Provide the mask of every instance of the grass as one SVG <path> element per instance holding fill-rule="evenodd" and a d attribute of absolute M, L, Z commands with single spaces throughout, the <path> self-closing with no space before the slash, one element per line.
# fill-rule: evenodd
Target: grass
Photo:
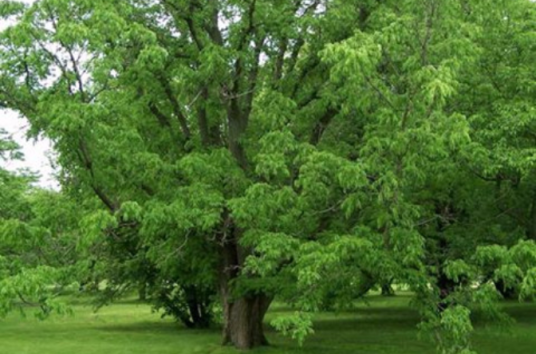
<path fill-rule="evenodd" d="M 126 302 L 104 308 L 97 313 L 83 305 L 76 305 L 74 316 L 55 317 L 42 322 L 31 317 L 23 318 L 14 314 L 0 322 L 0 354 L 142 354 L 236 354 L 235 349 L 219 347 L 219 330 L 199 331 L 187 330 L 167 319 L 161 319 L 158 314 L 152 314 L 148 305 Z M 299 348 L 292 340 L 280 336 L 269 328 L 268 335 L 273 347 L 257 349 L 254 354 L 341 354 L 353 353 L 376 354 L 434 354 L 433 345 L 426 341 L 417 339 L 418 332 L 415 327 L 419 318 L 408 306 L 409 297 L 401 295 L 394 298 L 370 296 L 370 306 L 360 305 L 354 310 L 340 314 L 320 314 L 316 317 L 315 326 L 316 334 L 308 338 L 303 348 Z M 507 303 L 506 308 L 518 321 L 508 332 L 478 324 L 474 337 L 475 348 L 481 354 L 536 354 L 536 304 Z M 288 310 L 280 305 L 274 307 L 268 315 L 268 320 Z"/>

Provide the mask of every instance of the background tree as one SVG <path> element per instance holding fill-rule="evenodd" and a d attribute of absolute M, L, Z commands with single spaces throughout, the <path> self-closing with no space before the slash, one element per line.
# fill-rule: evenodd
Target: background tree
<path fill-rule="evenodd" d="M 63 313 L 66 309 L 62 302 L 57 301 L 57 296 L 76 280 L 77 256 L 75 248 L 79 235 L 77 231 L 78 216 L 73 203 L 58 192 L 42 190 L 31 185 L 37 178 L 28 171 L 10 172 L 0 165 L 0 286 L 2 290 L 0 296 L 0 315 L 5 315 L 16 308 L 22 310 L 29 305 L 38 305 L 36 315 L 43 317 L 54 311 Z M 12 158 L 22 158 L 17 146 L 2 130 L 0 137 L 0 159 L 5 162 Z"/>

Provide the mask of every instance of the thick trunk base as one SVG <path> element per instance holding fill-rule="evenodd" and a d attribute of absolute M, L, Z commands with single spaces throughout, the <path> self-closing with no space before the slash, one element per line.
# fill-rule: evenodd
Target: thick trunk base
<path fill-rule="evenodd" d="M 231 303 L 224 303 L 224 323 L 222 345 L 230 345 L 243 350 L 261 346 L 265 346 L 269 344 L 264 334 L 263 322 L 264 316 L 272 300 L 263 295 L 256 295 L 252 297 L 246 297 L 238 299 Z"/>
<path fill-rule="evenodd" d="M 223 322 L 222 345 L 230 345 L 242 350 L 268 345 L 268 341 L 264 335 L 263 320 L 273 298 L 260 291 L 236 294 L 235 281 L 244 275 L 240 274 L 250 250 L 240 246 L 239 241 L 241 234 L 241 230 L 235 227 L 229 216 L 226 212 L 223 217 L 227 226 L 226 232 L 220 234 L 222 250 L 220 277 L 220 293 L 223 309 Z"/>

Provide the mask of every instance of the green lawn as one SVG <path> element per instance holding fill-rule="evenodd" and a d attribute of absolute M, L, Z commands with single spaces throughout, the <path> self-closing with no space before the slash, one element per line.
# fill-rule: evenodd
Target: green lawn
<path fill-rule="evenodd" d="M 90 308 L 79 305 L 75 307 L 75 316 L 55 317 L 43 322 L 30 317 L 22 318 L 14 314 L 0 322 L 0 354 L 153 354 L 188 354 L 192 353 L 215 354 L 228 354 L 236 351 L 218 346 L 219 334 L 217 329 L 210 331 L 193 331 L 184 329 L 169 320 L 163 320 L 156 314 L 151 314 L 149 306 L 133 303 L 123 303 L 107 307 L 95 314 Z M 317 333 L 309 338 L 303 348 L 298 348 L 294 342 L 281 336 L 270 330 L 268 335 L 273 347 L 260 349 L 255 353 L 278 354 L 292 353 L 331 354 L 353 353 L 376 354 L 417 354 L 434 352 L 429 343 L 417 340 L 416 315 L 407 305 L 409 297 L 384 298 L 372 295 L 369 306 L 361 305 L 354 311 L 338 315 L 322 314 L 317 316 L 315 329 Z M 507 308 L 518 320 L 509 333 L 492 328 L 478 327 L 474 340 L 480 354 L 536 354 L 536 304 L 508 303 Z M 285 307 L 275 306 L 269 314 L 269 319 L 284 311 Z"/>

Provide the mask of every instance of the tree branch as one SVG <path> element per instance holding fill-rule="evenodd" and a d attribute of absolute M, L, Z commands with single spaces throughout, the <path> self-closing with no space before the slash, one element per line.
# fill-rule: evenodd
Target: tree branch
<path fill-rule="evenodd" d="M 314 146 L 318 145 L 324 133 L 328 126 L 332 121 L 334 117 L 338 114 L 338 111 L 332 108 L 328 108 L 328 109 L 315 125 L 313 129 L 309 143 Z"/>
<path fill-rule="evenodd" d="M 159 78 L 165 93 L 173 109 L 174 114 L 178 120 L 182 131 L 184 136 L 188 141 L 191 137 L 191 134 L 186 117 L 184 116 L 170 85 L 168 81 L 167 81 L 161 74 Z"/>

